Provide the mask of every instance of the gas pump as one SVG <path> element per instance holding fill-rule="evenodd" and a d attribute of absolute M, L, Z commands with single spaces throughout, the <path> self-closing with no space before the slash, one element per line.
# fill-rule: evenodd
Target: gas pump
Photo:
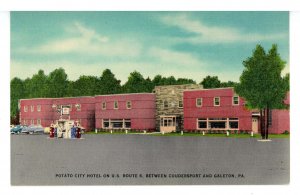
<path fill-rule="evenodd" d="M 54 138 L 54 128 L 51 124 L 50 131 L 50 138 Z"/>
<path fill-rule="evenodd" d="M 76 138 L 80 139 L 81 137 L 81 128 L 78 126 L 77 125 L 76 132 Z"/>

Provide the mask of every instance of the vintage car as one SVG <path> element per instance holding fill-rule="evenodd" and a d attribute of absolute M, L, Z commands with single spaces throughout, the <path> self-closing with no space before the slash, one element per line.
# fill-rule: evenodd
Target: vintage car
<path fill-rule="evenodd" d="M 21 132 L 22 133 L 32 134 L 37 133 L 44 133 L 44 128 L 40 125 L 30 125 L 30 126 L 23 128 Z"/>
<path fill-rule="evenodd" d="M 23 129 L 27 126 L 21 125 L 17 125 L 13 127 L 12 127 L 10 131 L 12 135 L 13 134 L 17 134 L 21 133 L 22 129 Z"/>

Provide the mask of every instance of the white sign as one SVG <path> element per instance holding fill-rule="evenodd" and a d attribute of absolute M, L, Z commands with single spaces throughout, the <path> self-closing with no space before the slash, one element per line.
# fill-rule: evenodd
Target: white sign
<path fill-rule="evenodd" d="M 69 107 L 62 107 L 62 115 L 69 115 L 70 109 Z"/>

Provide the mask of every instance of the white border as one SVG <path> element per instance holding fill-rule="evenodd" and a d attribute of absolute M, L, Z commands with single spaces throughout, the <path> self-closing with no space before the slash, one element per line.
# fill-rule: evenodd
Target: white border
<path fill-rule="evenodd" d="M 156 186 L 152 187 L 146 186 L 118 186 L 120 187 L 112 186 L 64 187 L 10 187 L 10 134 L 1 128 L 0 139 L 1 154 L 0 191 L 1 194 L 55 194 L 65 193 L 80 194 L 93 194 L 97 192 L 104 194 L 113 192 L 115 194 L 154 194 L 167 193 L 186 194 L 190 192 L 197 192 L 213 194 L 229 194 L 233 195 L 248 194 L 295 194 L 299 193 L 300 142 L 300 134 L 299 125 L 295 123 L 300 118 L 299 72 L 300 60 L 299 56 L 300 34 L 300 12 L 295 12 L 290 14 L 290 42 L 291 92 L 291 135 L 291 181 L 290 185 L 278 186 L 182 186 Z M 174 0 L 170 1 L 152 0 L 126 0 L 113 0 L 104 2 L 97 0 L 88 0 L 84 1 L 78 0 L 42 0 L 10 0 L 10 1 L 0 1 L 0 11 L 21 10 L 83 10 L 168 10 L 172 11 L 181 10 L 236 10 L 241 11 L 250 10 L 263 11 L 284 11 L 288 10 L 292 11 L 296 11 L 300 10 L 300 1 L 296 0 L 288 0 L 282 1 L 270 0 L 211 0 L 204 3 L 197 0 Z M 9 87 L 10 76 L 9 72 L 10 24 L 8 12 L 1 12 L 0 15 L 0 64 L 1 68 L 0 75 L 1 82 L 0 121 L 1 126 L 9 126 L 9 96 L 10 92 Z"/>

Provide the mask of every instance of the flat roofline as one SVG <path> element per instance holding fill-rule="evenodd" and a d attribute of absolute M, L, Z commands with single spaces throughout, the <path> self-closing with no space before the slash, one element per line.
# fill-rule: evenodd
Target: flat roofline
<path fill-rule="evenodd" d="M 155 95 L 155 93 L 126 93 L 124 94 L 113 94 L 99 95 L 95 95 L 95 97 L 108 96 L 118 96 L 127 95 L 131 95 L 146 94 L 151 94 Z"/>
<path fill-rule="evenodd" d="M 75 97 L 66 97 L 52 98 L 34 98 L 20 99 L 18 100 L 30 100 L 45 99 L 63 99 L 78 98 L 86 98 L 91 97 L 89 98 L 93 98 L 96 96 L 77 96 Z"/>
<path fill-rule="evenodd" d="M 216 90 L 229 89 L 234 89 L 234 87 L 224 87 L 222 88 L 216 88 L 202 89 L 188 89 L 184 90 L 184 92 L 187 91 L 193 91 L 206 90 Z"/>
<path fill-rule="evenodd" d="M 158 87 L 165 87 L 176 86 L 180 86 L 193 85 L 204 86 L 200 84 L 179 84 L 177 85 L 163 85 L 155 86 L 155 88 Z"/>

